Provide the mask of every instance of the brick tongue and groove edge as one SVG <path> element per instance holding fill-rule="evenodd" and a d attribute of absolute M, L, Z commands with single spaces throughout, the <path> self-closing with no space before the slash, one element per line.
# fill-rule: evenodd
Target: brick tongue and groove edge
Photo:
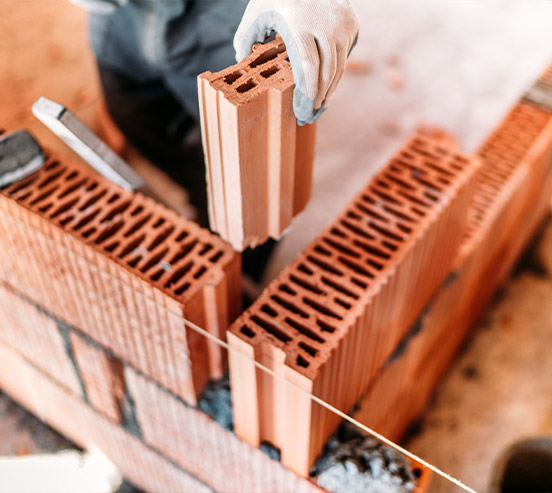
<path fill-rule="evenodd" d="M 198 81 L 202 134 L 206 161 L 210 220 L 211 228 L 216 231 L 238 251 L 261 244 L 270 237 L 276 239 L 290 226 L 293 217 L 303 210 L 310 197 L 316 125 L 297 126 L 292 106 L 294 84 L 292 71 L 283 42 L 279 38 L 272 42 L 254 47 L 251 55 L 238 64 L 216 73 L 207 72 L 198 76 Z"/>
<path fill-rule="evenodd" d="M 222 338 L 228 325 L 240 312 L 240 258 L 220 239 L 147 198 L 119 187 L 77 162 L 50 157 L 42 170 L 0 192 L 0 248 L 3 253 L 0 277 L 69 324 L 76 327 L 193 405 L 207 380 L 221 376 L 225 370 L 225 356 L 219 348 L 184 326 L 183 316 Z"/>
<path fill-rule="evenodd" d="M 228 340 L 233 348 L 258 361 L 299 386 L 344 411 L 348 411 L 360 396 L 450 271 L 464 235 L 467 212 L 472 196 L 480 161 L 461 155 L 447 141 L 417 135 L 413 137 L 350 203 L 339 217 L 300 254 L 229 329 Z M 299 392 L 256 369 L 246 358 L 230 353 L 230 365 L 236 432 L 253 445 L 266 440 L 281 449 L 283 463 L 298 473 L 306 475 L 327 439 L 339 422 L 339 418 L 316 405 Z"/>

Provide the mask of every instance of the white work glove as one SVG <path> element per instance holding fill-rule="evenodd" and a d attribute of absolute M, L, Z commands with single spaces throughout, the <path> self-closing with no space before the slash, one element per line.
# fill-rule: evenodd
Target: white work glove
<path fill-rule="evenodd" d="M 249 55 L 253 44 L 266 41 L 273 31 L 279 34 L 284 41 L 293 71 L 295 85 L 293 106 L 296 117 L 300 125 L 314 122 L 320 115 L 333 94 L 343 74 L 348 55 L 356 43 L 359 26 L 358 19 L 351 0 L 250 0 L 234 38 L 234 46 L 238 62 Z"/>
<path fill-rule="evenodd" d="M 109 14 L 115 11 L 117 7 L 128 3 L 128 0 L 70 0 L 70 2 L 78 6 L 83 8 L 91 13 L 98 14 Z"/>

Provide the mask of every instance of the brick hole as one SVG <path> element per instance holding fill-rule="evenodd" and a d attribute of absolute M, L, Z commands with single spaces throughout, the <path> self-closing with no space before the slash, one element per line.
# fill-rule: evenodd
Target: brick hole
<path fill-rule="evenodd" d="M 120 242 L 118 241 L 116 241 L 108 245 L 103 248 L 108 252 L 112 253 L 120 244 Z"/>
<path fill-rule="evenodd" d="M 298 293 L 292 289 L 286 284 L 281 284 L 279 287 L 280 290 L 291 295 L 295 295 Z"/>
<path fill-rule="evenodd" d="M 399 219 L 410 222 L 416 222 L 415 218 L 408 216 L 408 215 L 389 206 L 385 206 L 384 209 L 391 214 L 392 214 Z"/>
<path fill-rule="evenodd" d="M 65 212 L 69 211 L 79 200 L 78 196 L 75 198 L 63 204 L 59 207 L 51 214 L 50 218 L 54 219 Z"/>
<path fill-rule="evenodd" d="M 213 263 L 215 263 L 220 259 L 223 254 L 223 252 L 224 251 L 220 250 L 212 256 L 209 260 Z"/>
<path fill-rule="evenodd" d="M 159 280 L 166 271 L 164 268 L 160 268 L 150 276 L 150 279 L 156 282 L 157 281 Z"/>
<path fill-rule="evenodd" d="M 191 285 L 188 281 L 181 286 L 179 287 L 174 291 L 176 295 L 180 295 L 184 293 Z"/>
<path fill-rule="evenodd" d="M 339 256 L 338 259 L 339 262 L 352 270 L 358 274 L 359 274 L 365 277 L 372 278 L 375 276 L 372 273 L 365 269 L 361 266 L 354 262 L 349 259 Z"/>
<path fill-rule="evenodd" d="M 74 219 L 74 215 L 70 215 L 68 216 L 62 220 L 59 221 L 59 224 L 63 227 L 67 225 L 69 223 Z"/>
<path fill-rule="evenodd" d="M 383 245 L 390 250 L 394 252 L 395 251 L 398 249 L 398 246 L 388 241 L 384 241 L 386 240 L 382 241 L 382 245 Z"/>
<path fill-rule="evenodd" d="M 73 231 L 77 231 L 85 226 L 97 216 L 100 212 L 99 210 L 96 210 L 84 217 L 73 227 Z"/>
<path fill-rule="evenodd" d="M 389 202 L 393 203 L 397 205 L 401 205 L 401 202 L 400 202 L 395 198 L 386 193 L 379 190 L 374 187 L 370 187 L 370 191 L 374 194 L 383 199 Z"/>
<path fill-rule="evenodd" d="M 307 258 L 309 261 L 326 271 L 336 275 L 339 276 L 343 276 L 343 272 L 340 271 L 331 265 L 311 255 L 307 256 Z"/>
<path fill-rule="evenodd" d="M 318 295 L 326 294 L 323 291 L 305 280 L 296 276 L 292 274 L 290 276 L 290 280 L 294 283 Z"/>
<path fill-rule="evenodd" d="M 318 319 L 319 320 L 316 320 L 317 325 L 319 326 L 321 330 L 325 332 L 333 333 L 337 330 L 329 324 L 323 321 Z"/>
<path fill-rule="evenodd" d="M 130 213 L 130 215 L 134 217 L 142 212 L 143 212 L 144 208 L 143 206 L 139 205 L 137 205 Z"/>
<path fill-rule="evenodd" d="M 35 205 L 49 197 L 59 188 L 56 184 L 53 188 L 47 190 L 31 201 L 30 204 L 31 206 Z"/>
<path fill-rule="evenodd" d="M 38 190 L 44 188 L 56 180 L 66 171 L 66 170 L 65 166 L 56 172 L 51 174 L 41 181 L 37 186 Z"/>
<path fill-rule="evenodd" d="M 441 192 L 443 191 L 441 187 L 438 186 L 434 183 L 424 179 L 420 178 L 416 180 L 427 187 L 437 191 L 437 192 Z"/>
<path fill-rule="evenodd" d="M 334 227 L 332 227 L 332 228 L 330 231 L 331 234 L 337 236 L 341 238 L 347 238 L 347 235 L 340 230 Z"/>
<path fill-rule="evenodd" d="M 148 250 L 153 250 L 162 243 L 174 232 L 175 228 L 174 226 L 170 226 L 163 231 L 152 241 L 148 247 Z"/>
<path fill-rule="evenodd" d="M 212 245 L 208 243 L 203 248 L 199 253 L 200 256 L 203 256 L 211 250 L 213 249 L 213 247 Z"/>
<path fill-rule="evenodd" d="M 189 236 L 189 233 L 186 231 L 181 231 L 177 237 L 175 241 L 177 242 L 181 242 L 182 241 Z"/>
<path fill-rule="evenodd" d="M 164 287 L 169 288 L 176 283 L 181 280 L 184 275 L 188 273 L 195 263 L 191 260 L 183 266 L 176 270 L 173 275 L 169 278 Z"/>
<path fill-rule="evenodd" d="M 89 237 L 94 233 L 95 233 L 97 229 L 96 227 L 92 227 L 82 233 L 82 235 L 84 238 L 88 238 Z"/>
<path fill-rule="evenodd" d="M 310 364 L 305 358 L 299 355 L 298 355 L 296 359 L 297 365 L 301 367 L 308 368 Z"/>
<path fill-rule="evenodd" d="M 360 258 L 360 254 L 354 251 L 342 244 L 324 236 L 323 241 L 332 247 L 340 252 L 353 257 L 356 258 Z"/>
<path fill-rule="evenodd" d="M 329 308 L 307 297 L 303 297 L 303 302 L 310 306 L 322 314 L 342 321 L 342 317 Z"/>
<path fill-rule="evenodd" d="M 152 227 L 155 229 L 157 229 L 165 223 L 167 221 L 163 218 L 159 218 L 153 225 Z"/>
<path fill-rule="evenodd" d="M 95 244 L 99 245 L 109 238 L 115 234 L 124 226 L 124 222 L 122 221 L 118 221 L 105 230 L 96 238 L 95 243 Z"/>
<path fill-rule="evenodd" d="M 52 203 L 49 203 L 41 207 L 39 207 L 39 211 L 42 213 L 46 213 L 53 205 Z M 25 196 L 21 197 L 21 200 L 25 200 L 27 197 L 31 195 L 31 192 L 27 193 L 29 194 L 25 194 Z"/>
<path fill-rule="evenodd" d="M 386 182 L 381 179 L 377 179 L 375 182 L 376 185 L 387 189 L 391 189 L 391 186 Z"/>
<path fill-rule="evenodd" d="M 81 212 L 87 209 L 98 201 L 107 194 L 107 190 L 104 189 L 94 195 L 83 204 L 79 209 Z"/>
<path fill-rule="evenodd" d="M 246 326 L 245 325 L 240 328 L 240 332 L 250 338 L 251 338 L 255 337 L 256 333 L 252 330 Z"/>
<path fill-rule="evenodd" d="M 375 247 L 369 245 L 365 243 L 358 240 L 353 240 L 353 243 L 357 246 L 361 248 L 368 253 L 382 258 L 386 260 L 390 258 L 390 255 Z"/>
<path fill-rule="evenodd" d="M 367 207 L 362 204 L 363 203 L 358 202 L 354 204 L 357 206 L 356 207 L 365 214 L 377 220 L 388 223 L 389 219 L 384 216 L 381 215 L 374 211 L 371 207 Z"/>
<path fill-rule="evenodd" d="M 111 221 L 117 216 L 121 214 L 130 206 L 132 200 L 128 200 L 114 208 L 109 211 L 100 221 L 100 223 L 105 223 Z"/>
<path fill-rule="evenodd" d="M 285 51 L 285 46 L 283 43 L 279 45 L 268 50 L 261 54 L 254 60 L 249 64 L 249 68 L 255 68 L 258 66 L 268 62 L 277 58 L 277 56 Z"/>
<path fill-rule="evenodd" d="M 261 72 L 260 74 L 263 78 L 267 79 L 278 72 L 279 72 L 280 68 L 276 66 L 275 66 Z"/>
<path fill-rule="evenodd" d="M 139 255 L 128 261 L 127 260 L 127 264 L 131 267 L 135 268 L 139 262 L 142 258 L 142 257 L 143 256 Z"/>
<path fill-rule="evenodd" d="M 140 270 L 144 274 L 154 266 L 157 265 L 166 254 L 168 251 L 168 247 L 152 257 Z"/>
<path fill-rule="evenodd" d="M 224 82 L 229 85 L 233 84 L 233 83 L 241 77 L 245 72 L 240 70 L 239 71 L 233 72 L 229 74 L 224 77 Z"/>
<path fill-rule="evenodd" d="M 371 221 L 370 221 L 369 225 L 374 229 L 383 235 L 387 237 L 396 241 L 400 241 L 400 242 L 404 241 L 404 237 L 401 237 L 385 228 L 382 227 Z"/>
<path fill-rule="evenodd" d="M 319 245 L 316 245 L 314 248 L 315 251 L 325 256 L 331 256 L 331 251 Z"/>
<path fill-rule="evenodd" d="M 61 164 L 59 160 L 54 160 L 44 166 L 44 170 L 48 171 L 57 167 Z"/>
<path fill-rule="evenodd" d="M 415 190 L 415 187 L 403 180 L 389 173 L 384 173 L 385 177 L 389 180 L 393 182 L 402 187 L 406 188 L 410 190 Z"/>
<path fill-rule="evenodd" d="M 317 355 L 318 352 L 319 351 L 314 348 L 303 342 L 299 342 L 299 344 L 298 345 L 309 354 L 314 357 Z"/>
<path fill-rule="evenodd" d="M 345 220 L 340 220 L 340 224 L 353 233 L 363 238 L 372 240 L 376 237 L 368 233 L 360 228 Z"/>
<path fill-rule="evenodd" d="M 298 265 L 298 270 L 304 273 L 309 275 L 313 275 L 314 272 L 310 269 L 303 263 L 302 263 Z"/>
<path fill-rule="evenodd" d="M 399 222 L 396 223 L 396 224 L 399 229 L 404 232 L 408 234 L 409 234 L 412 232 L 412 228 L 409 227 Z"/>
<path fill-rule="evenodd" d="M 454 177 L 454 173 L 453 173 L 438 165 L 430 161 L 426 160 L 424 163 L 424 165 L 446 176 L 450 177 Z"/>
<path fill-rule="evenodd" d="M 289 317 L 285 317 L 285 322 L 302 334 L 310 339 L 323 344 L 325 340 L 312 330 L 299 322 Z"/>
<path fill-rule="evenodd" d="M 360 215 L 350 210 L 350 211 L 347 212 L 347 216 L 352 219 L 359 220 L 363 219 L 362 218 Z"/>
<path fill-rule="evenodd" d="M 378 270 L 382 270 L 383 268 L 383 264 L 377 262 L 371 259 L 369 259 L 368 258 L 367 263 L 372 266 Z"/>
<path fill-rule="evenodd" d="M 182 246 L 180 250 L 168 261 L 172 265 L 177 263 L 178 262 L 191 252 L 197 244 L 198 244 L 199 240 L 195 239 Z"/>
<path fill-rule="evenodd" d="M 402 196 L 413 202 L 418 205 L 428 208 L 430 207 L 430 204 L 411 194 L 403 191 L 402 190 L 398 192 L 401 196 Z"/>
<path fill-rule="evenodd" d="M 273 324 L 260 317 L 254 314 L 250 319 L 267 332 L 283 342 L 289 342 L 292 338 Z"/>
<path fill-rule="evenodd" d="M 250 79 L 245 83 L 237 87 L 236 90 L 239 93 L 245 93 L 257 86 L 257 84 L 254 80 Z"/>
<path fill-rule="evenodd" d="M 152 214 L 150 214 L 135 222 L 124 234 L 124 237 L 129 237 L 135 233 L 139 230 L 152 218 Z"/>
<path fill-rule="evenodd" d="M 306 312 L 302 310 L 293 303 L 286 300 L 277 295 L 271 295 L 271 299 L 279 305 L 296 314 L 303 318 L 307 318 L 310 316 Z"/>
<path fill-rule="evenodd" d="M 201 266 L 194 275 L 193 277 L 196 279 L 200 279 L 204 274 L 207 270 L 208 269 L 204 266 Z"/>
<path fill-rule="evenodd" d="M 436 195 L 428 191 L 426 191 L 425 193 L 424 191 L 424 196 L 428 198 L 434 202 L 438 202 L 439 201 L 439 197 Z"/>
<path fill-rule="evenodd" d="M 322 282 L 337 291 L 353 299 L 357 300 L 359 297 L 354 293 L 349 290 L 340 284 L 324 276 L 321 277 Z"/>
<path fill-rule="evenodd" d="M 76 190 L 81 187 L 86 183 L 87 179 L 85 178 L 81 180 L 80 180 L 76 183 L 68 187 L 60 194 L 58 196 L 59 199 L 62 199 Z"/>
<path fill-rule="evenodd" d="M 278 312 L 274 310 L 271 306 L 265 303 L 261 307 L 261 311 L 262 311 L 272 317 L 276 317 L 278 314 Z"/>
<path fill-rule="evenodd" d="M 120 194 L 119 193 L 115 193 L 108 199 L 107 203 L 110 204 L 114 202 L 120 198 Z"/>
<path fill-rule="evenodd" d="M 74 171 L 65 177 L 65 181 L 69 181 L 76 177 L 79 173 L 76 171 Z"/>
<path fill-rule="evenodd" d="M 344 307 L 344 308 L 348 310 L 350 309 L 352 305 L 337 297 L 335 297 L 334 300 L 336 303 Z"/>

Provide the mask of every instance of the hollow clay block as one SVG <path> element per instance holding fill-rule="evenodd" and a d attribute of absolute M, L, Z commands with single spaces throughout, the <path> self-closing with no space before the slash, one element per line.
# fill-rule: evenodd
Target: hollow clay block
<path fill-rule="evenodd" d="M 293 217 L 303 210 L 310 197 L 315 138 L 315 125 L 297 126 L 292 106 L 294 84 L 292 71 L 283 42 L 279 38 L 267 44 L 254 46 L 252 53 L 240 63 L 216 73 L 207 72 L 200 75 L 198 81 L 202 134 L 206 165 L 211 228 L 232 244 L 233 248 L 240 251 L 248 247 L 254 247 L 270 238 L 278 239 L 290 225 Z"/>
<path fill-rule="evenodd" d="M 147 198 L 116 186 L 78 163 L 50 158 L 42 169 L 25 179 L 0 191 L 0 223 L 6 234 L 0 238 L 0 247 L 6 253 L 0 273 L 2 279 L 71 325 L 77 327 L 94 340 L 109 349 L 119 358 L 132 364 L 187 401 L 194 403 L 209 378 L 218 378 L 225 372 L 226 360 L 222 351 L 186 328 L 184 318 L 197 322 L 218 337 L 224 337 L 224 330 L 240 311 L 240 258 L 220 239 Z"/>
<path fill-rule="evenodd" d="M 297 385 L 344 411 L 348 411 L 364 391 L 451 269 L 464 234 L 466 214 L 473 192 L 479 162 L 459 154 L 441 139 L 414 136 L 350 203 L 334 222 L 301 253 L 230 328 L 227 341 L 237 350 L 247 354 Z M 230 353 L 230 365 L 236 432 L 252 444 L 267 441 L 281 449 L 283 463 L 300 474 L 306 475 L 339 420 L 293 388 L 256 369 L 248 360 Z"/>
<path fill-rule="evenodd" d="M 524 99 L 515 106 L 478 150 L 482 165 L 473 201 L 468 214 L 469 220 L 465 238 L 458 254 L 451 282 L 443 286 L 425 311 L 416 334 L 406 341 L 399 357 L 392 357 L 375 378 L 365 396 L 359 400 L 355 418 L 393 440 L 398 440 L 424 408 L 442 374 L 449 365 L 472 325 L 490 300 L 495 291 L 511 270 L 517 259 L 547 213 L 552 193 L 552 175 L 550 168 L 552 160 L 552 110 Z"/>
<path fill-rule="evenodd" d="M 113 421 L 119 423 L 121 419 L 121 407 L 125 393 L 124 383 L 123 368 L 120 362 L 107 354 L 99 347 L 92 345 L 74 332 L 70 332 L 69 337 L 76 364 L 85 389 L 88 402 L 95 408 Z"/>

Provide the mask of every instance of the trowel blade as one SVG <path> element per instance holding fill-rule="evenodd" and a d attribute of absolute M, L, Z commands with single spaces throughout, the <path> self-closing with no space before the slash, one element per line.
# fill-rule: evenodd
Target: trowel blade
<path fill-rule="evenodd" d="M 26 129 L 0 136 L 0 187 L 4 187 L 22 179 L 40 169 L 45 161 L 45 157 L 42 148 L 35 138 Z"/>

